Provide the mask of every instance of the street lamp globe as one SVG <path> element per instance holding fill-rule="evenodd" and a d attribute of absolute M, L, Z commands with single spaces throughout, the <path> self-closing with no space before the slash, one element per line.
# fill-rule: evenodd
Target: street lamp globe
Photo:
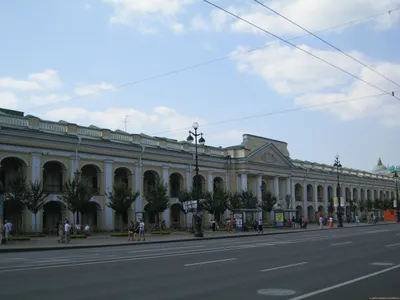
<path fill-rule="evenodd" d="M 194 122 L 192 126 L 196 131 L 199 127 L 199 123 L 198 122 Z"/>

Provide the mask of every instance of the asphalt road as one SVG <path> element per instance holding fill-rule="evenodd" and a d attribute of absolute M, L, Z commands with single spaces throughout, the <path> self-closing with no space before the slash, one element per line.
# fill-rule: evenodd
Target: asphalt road
<path fill-rule="evenodd" d="M 259 236 L 245 238 L 174 243 L 170 244 L 131 246 L 91 249 L 74 249 L 40 252 L 14 253 L 1 253 L 0 258 L 0 299 L 81 300 L 139 299 L 148 300 L 194 300 L 233 299 L 237 300 L 288 299 L 296 300 L 305 299 L 380 299 L 400 299 L 400 290 L 397 285 L 400 277 L 400 225 L 364 227 L 358 229 L 326 230 L 285 235 Z"/>

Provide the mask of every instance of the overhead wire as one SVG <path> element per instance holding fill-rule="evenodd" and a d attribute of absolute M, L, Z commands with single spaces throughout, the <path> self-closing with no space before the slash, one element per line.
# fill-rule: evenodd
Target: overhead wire
<path fill-rule="evenodd" d="M 279 43 L 278 41 L 274 43 L 269 43 L 269 44 L 239 52 L 225 56 L 202 62 L 181 68 L 158 74 L 122 84 L 109 88 L 79 96 L 73 97 L 68 97 L 62 100 L 47 104 L 34 106 L 26 109 L 27 112 L 33 112 L 37 109 L 53 106 L 58 104 L 72 101 L 100 94 L 100 93 L 112 91 L 126 87 L 131 86 L 161 78 L 180 73 L 193 69 L 205 66 L 232 58 L 238 56 L 253 52 L 270 47 Z M 400 11 L 400 7 L 398 8 L 394 8 L 388 11 L 383 12 L 370 15 L 357 19 L 332 26 L 316 31 L 317 32 L 322 32 L 367 21 L 384 15 L 389 12 L 391 13 Z M 295 40 L 311 35 L 309 34 L 304 34 L 288 39 L 289 42 Z"/>
<path fill-rule="evenodd" d="M 244 22 L 249 25 L 254 27 L 266 33 L 287 44 L 301 51 L 302 52 L 307 54 L 327 64 L 336 69 L 341 71 L 358 80 L 380 91 L 395 98 L 400 101 L 400 99 L 395 95 L 393 91 L 389 92 L 381 88 L 374 84 L 367 81 L 348 71 L 310 52 L 292 43 L 288 40 L 281 37 L 255 24 L 235 14 L 208 0 L 202 0 L 206 3 L 232 16 Z"/>
<path fill-rule="evenodd" d="M 342 50 L 328 41 L 324 39 L 307 29 L 292 20 L 285 16 L 268 6 L 258 0 L 252 0 L 257 3 L 261 6 L 268 10 L 284 19 L 297 27 L 303 30 L 314 37 L 333 48 L 334 49 L 343 54 L 349 58 L 362 65 L 371 71 L 383 78 L 399 87 L 400 87 L 400 84 L 399 84 L 366 64 L 358 59 Z M 390 10 L 389 13 L 390 15 Z"/>
<path fill-rule="evenodd" d="M 241 121 L 258 118 L 265 117 L 293 112 L 305 110 L 338 104 L 351 102 L 363 100 L 372 98 L 376 98 L 384 96 L 388 96 L 387 93 L 382 93 L 378 94 L 370 95 L 342 100 L 341 100 L 306 106 L 288 109 L 269 112 L 265 113 L 246 116 L 237 118 L 233 118 L 220 121 L 213 122 L 201 124 L 199 124 L 201 127 L 217 125 Z M 193 129 L 190 127 L 186 127 L 182 128 L 169 130 L 153 133 L 150 135 L 154 136 L 167 133 L 178 132 Z M 400 92 L 399 90 L 394 92 Z"/>

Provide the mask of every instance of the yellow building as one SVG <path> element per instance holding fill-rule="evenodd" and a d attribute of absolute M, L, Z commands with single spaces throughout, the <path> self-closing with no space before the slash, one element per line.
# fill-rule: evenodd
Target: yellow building
<path fill-rule="evenodd" d="M 28 180 L 42 182 L 46 191 L 50 193 L 43 211 L 38 214 L 36 220 L 39 229 L 52 229 L 56 222 L 66 218 L 73 220 L 72 215 L 58 197 L 65 181 L 68 177 L 72 178 L 77 170 L 84 176 L 88 178 L 96 194 L 91 200 L 93 212 L 85 215 L 82 223 L 88 223 L 100 230 L 111 229 L 115 226 L 114 213 L 106 205 L 105 191 L 109 190 L 117 179 L 125 180 L 133 190 L 138 190 L 140 195 L 129 213 L 131 219 L 143 216 L 149 223 L 153 217 L 146 214 L 146 195 L 149 188 L 159 178 L 169 183 L 169 194 L 173 204 L 169 210 L 164 212 L 163 218 L 168 226 L 174 223 L 185 224 L 184 215 L 177 209 L 179 192 L 191 187 L 194 175 L 194 145 L 187 142 L 179 142 L 175 140 L 101 129 L 94 126 L 85 127 L 63 121 L 55 122 L 45 121 L 16 111 L 0 110 L 0 144 L 1 180 L 5 187 L 12 173 L 22 169 Z M 307 215 L 310 221 L 314 220 L 316 211 L 327 211 L 328 200 L 336 196 L 336 171 L 332 166 L 291 159 L 286 142 L 279 141 L 248 134 L 243 134 L 243 141 L 240 145 L 224 148 L 208 146 L 199 146 L 199 160 L 202 190 L 212 191 L 216 184 L 222 184 L 230 191 L 250 190 L 261 200 L 261 185 L 270 189 L 280 200 L 278 207 L 286 208 L 286 194 L 291 196 L 290 208 L 298 210 L 298 215 Z M 393 198 L 395 187 L 392 179 L 386 175 L 379 175 L 342 167 L 340 176 L 342 196 L 346 199 L 345 206 L 348 210 L 349 199 L 359 200 Z M 24 210 L 18 215 L 9 216 L 15 227 L 28 231 L 33 231 L 34 217 L 28 210 Z"/>

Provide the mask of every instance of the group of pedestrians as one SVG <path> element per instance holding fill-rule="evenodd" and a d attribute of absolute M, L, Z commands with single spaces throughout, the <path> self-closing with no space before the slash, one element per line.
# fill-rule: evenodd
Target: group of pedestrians
<path fill-rule="evenodd" d="M 70 243 L 72 230 L 73 230 L 71 225 L 69 221 L 66 218 L 62 224 L 62 222 L 58 222 L 56 226 L 57 228 L 57 239 L 58 243 Z"/>
<path fill-rule="evenodd" d="M 128 230 L 128 241 L 136 241 L 134 240 L 140 241 L 142 237 L 143 242 L 144 240 L 145 242 L 145 224 L 143 220 L 141 218 L 139 222 L 136 221 L 135 223 L 132 221 L 130 222 Z"/>
<path fill-rule="evenodd" d="M 10 243 L 12 244 L 12 227 L 13 227 L 11 222 L 7 220 L 6 219 L 3 226 L 0 226 L 0 244 L 5 243 L 3 244 Z"/>

